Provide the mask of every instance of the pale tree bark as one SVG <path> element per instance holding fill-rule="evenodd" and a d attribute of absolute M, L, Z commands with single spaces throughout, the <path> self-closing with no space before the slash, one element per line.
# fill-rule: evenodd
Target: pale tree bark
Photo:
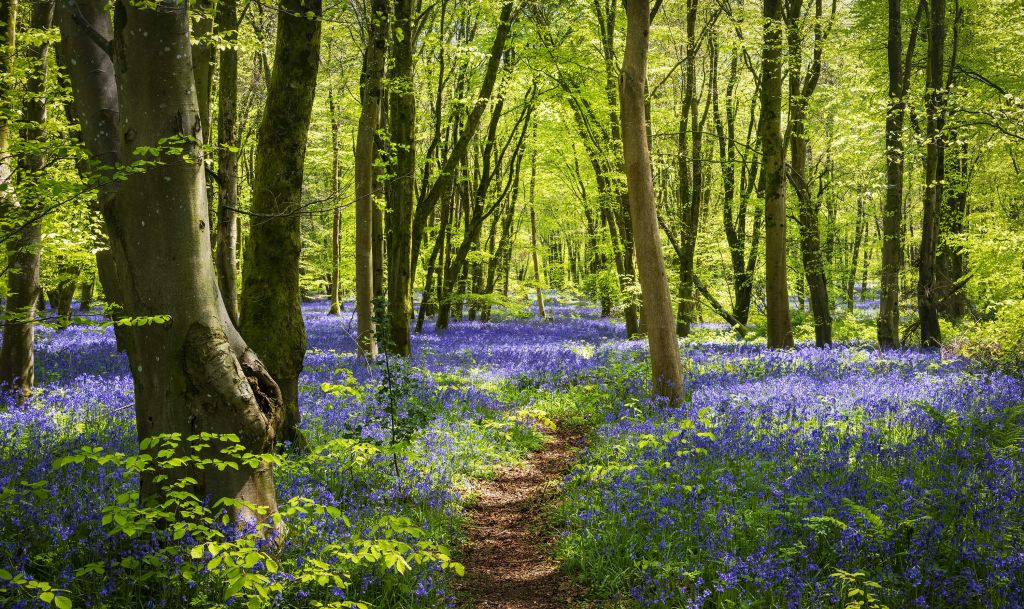
<path fill-rule="evenodd" d="M 73 90 L 73 105 L 83 141 L 90 157 L 90 178 L 98 183 L 94 211 L 100 214 L 111 205 L 119 190 L 120 182 L 112 176 L 121 158 L 118 99 L 113 60 L 111 54 L 112 26 L 105 2 L 98 0 L 57 0 L 57 17 L 61 31 L 62 56 L 76 59 L 64 66 Z M 120 287 L 117 280 L 116 262 L 110 242 L 96 253 L 98 276 L 108 305 L 113 307 L 113 318 L 120 316 Z M 124 331 L 118 329 L 119 344 Z"/>
<path fill-rule="evenodd" d="M 298 383 L 307 343 L 301 308 L 300 278 L 302 189 L 305 153 L 320 59 L 322 0 L 283 0 L 279 8 L 276 45 L 271 78 L 268 87 L 263 120 L 259 129 L 256 151 L 250 234 L 243 264 L 240 331 L 250 345 L 261 357 L 280 386 L 285 408 L 285 419 L 281 438 L 302 447 L 304 440 L 299 430 Z"/>
<path fill-rule="evenodd" d="M 340 195 L 340 154 L 339 127 L 332 86 L 328 90 L 328 97 L 331 127 L 332 158 L 331 175 L 331 189 L 333 204 L 331 246 L 332 256 L 329 315 L 340 315 L 342 311 L 342 305 L 339 286 L 340 278 L 340 249 L 341 207 L 339 199 Z"/>
<path fill-rule="evenodd" d="M 530 218 L 531 230 L 531 251 L 534 270 L 534 279 L 536 283 L 536 294 L 538 310 L 538 315 L 540 319 L 546 319 L 546 314 L 544 304 L 544 299 L 541 282 L 540 266 L 537 240 L 537 230 L 535 208 L 536 166 L 536 159 L 537 155 L 536 146 L 536 127 L 534 124 L 533 135 L 533 147 L 531 151 L 531 175 L 529 191 Z"/>
<path fill-rule="evenodd" d="M 684 400 L 681 363 L 676 336 L 675 318 L 661 247 L 661 241 L 656 210 L 645 114 L 645 90 L 651 11 L 649 0 L 629 0 L 626 10 L 628 23 L 620 82 L 620 99 L 623 148 L 633 232 L 635 241 L 644 311 L 647 323 L 654 394 L 674 404 Z"/>
<path fill-rule="evenodd" d="M 254 352 L 245 344 L 228 317 L 218 289 L 211 253 L 204 170 L 200 160 L 201 128 L 191 63 L 187 2 L 163 1 L 153 10 L 125 2 L 116 3 L 113 50 L 115 71 L 100 60 L 98 71 L 69 70 L 86 146 L 94 158 L 108 156 L 115 142 L 123 143 L 122 157 L 130 159 L 137 147 L 160 147 L 165 137 L 181 140 L 188 152 L 187 160 L 180 155 L 161 154 L 159 166 L 130 175 L 114 196 L 101 198 L 112 258 L 104 283 L 104 291 L 116 290 L 126 316 L 170 315 L 168 323 L 126 328 L 123 335 L 135 387 L 137 428 L 140 438 L 169 433 L 188 435 L 201 432 L 238 434 L 247 449 L 257 454 L 273 451 L 282 417 L 282 404 L 278 387 Z M 248 521 L 265 520 L 277 509 L 271 464 L 263 463 L 255 468 L 164 472 L 174 476 L 187 475 L 196 480 L 196 493 L 209 499 L 233 498 L 270 509 L 262 516 L 245 507 L 235 508 L 235 516 Z M 104 40 L 103 33 L 111 31 L 108 15 L 99 0 L 84 0 L 79 3 L 92 32 L 76 25 L 71 15 L 61 16 L 64 44 L 83 50 Z M 118 129 L 112 133 L 106 128 L 111 98 L 117 99 Z M 160 486 L 148 475 L 141 481 L 143 497 L 156 495 Z"/>
<path fill-rule="evenodd" d="M 218 174 L 219 178 L 216 245 L 216 267 L 219 287 L 229 315 L 233 322 L 237 323 L 239 318 L 237 279 L 238 201 L 238 161 L 239 157 L 237 127 L 238 68 L 237 33 L 237 0 L 221 0 L 217 14 L 217 27 L 221 35 L 228 37 L 228 44 L 220 53 L 218 111 Z"/>
<path fill-rule="evenodd" d="M 0 50 L 0 205 L 5 205 L 6 199 L 11 195 L 10 190 L 13 186 L 11 182 L 12 168 L 9 149 L 10 133 L 8 119 L 13 113 L 13 93 L 17 90 L 12 81 L 17 37 L 17 10 L 18 0 L 0 0 L 0 20 L 3 24 L 3 38 Z"/>
<path fill-rule="evenodd" d="M 783 36 L 784 29 L 781 0 L 764 0 L 763 12 L 764 22 L 764 39 L 761 98 L 762 123 L 763 168 L 765 183 L 766 273 L 768 346 L 774 348 L 792 347 L 794 343 L 790 316 L 787 272 L 785 147 L 782 134 Z"/>
<path fill-rule="evenodd" d="M 42 221 L 38 214 L 43 204 L 27 196 L 19 204 L 17 214 L 13 204 L 15 195 L 11 191 L 2 199 L 4 216 L 15 225 L 15 234 L 6 244 L 9 263 L 7 311 L 0 348 L 0 387 L 18 391 L 21 397 L 30 396 L 34 383 L 34 343 L 36 308 L 41 291 L 40 276 Z M 22 136 L 25 141 L 43 142 L 47 135 L 45 124 L 47 117 L 46 85 L 48 70 L 49 41 L 28 46 L 27 54 L 32 62 L 31 72 L 27 82 L 21 117 L 24 125 Z M 40 150 L 24 154 L 17 164 L 20 180 L 30 185 L 40 179 L 47 164 L 46 154 Z M 34 4 L 31 19 L 31 29 L 38 31 L 47 30 L 52 24 L 54 5 L 53 0 L 42 0 Z"/>
<path fill-rule="evenodd" d="M 374 261 L 373 238 L 374 184 L 375 136 L 380 115 L 387 28 L 388 0 L 371 0 L 366 14 L 367 42 L 364 56 L 361 80 L 361 113 L 358 123 L 355 155 L 356 239 L 356 311 L 358 336 L 357 342 L 360 355 L 372 361 L 377 355 L 377 344 L 375 336 L 373 302 L 375 286 L 373 268 Z"/>

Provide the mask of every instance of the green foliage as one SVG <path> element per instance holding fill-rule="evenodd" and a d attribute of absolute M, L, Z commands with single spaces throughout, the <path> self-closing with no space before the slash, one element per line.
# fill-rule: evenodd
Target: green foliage
<path fill-rule="evenodd" d="M 406 517 L 383 516 L 343 541 L 315 544 L 320 528 L 340 520 L 347 528 L 353 525 L 338 508 L 300 497 L 291 498 L 276 512 L 232 498 L 221 498 L 210 507 L 196 493 L 197 480 L 180 472 L 253 468 L 265 463 L 284 464 L 279 456 L 250 454 L 235 435 L 201 433 L 182 439 L 181 434 L 168 434 L 142 440 L 139 455 L 107 454 L 102 449 L 86 447 L 58 462 L 59 467 L 78 465 L 119 468 L 126 478 L 149 477 L 159 486 L 158 494 L 141 498 L 136 490 L 122 493 L 115 504 L 103 508 L 103 524 L 113 539 L 158 539 L 146 555 L 124 557 L 117 566 L 143 589 L 158 588 L 165 599 L 180 594 L 207 601 L 192 606 L 220 607 L 224 602 L 238 603 L 251 608 L 264 607 L 278 599 L 306 598 L 330 607 L 369 607 L 368 603 L 337 599 L 335 590 L 348 588 L 357 572 L 372 572 L 385 579 L 404 577 L 413 567 L 431 564 L 460 575 L 464 570 L 445 547 L 422 538 L 425 532 Z M 62 609 L 70 602 L 44 583 L 29 581 L 2 571 L 0 576 Z M 359 466 L 376 450 L 341 438 L 320 452 L 318 459 L 330 454 L 353 454 Z M 232 523 L 231 512 L 255 515 L 257 520 L 243 521 L 241 530 Z M 79 574 L 104 573 L 102 563 L 79 566 Z M 414 547 L 407 540 L 418 540 Z"/>

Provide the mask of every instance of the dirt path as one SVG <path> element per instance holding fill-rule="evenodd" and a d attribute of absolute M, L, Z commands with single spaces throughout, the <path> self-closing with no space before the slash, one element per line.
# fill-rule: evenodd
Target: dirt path
<path fill-rule="evenodd" d="M 481 481 L 475 486 L 480 499 L 468 512 L 470 522 L 467 532 L 468 539 L 461 560 L 467 569 L 461 590 L 468 606 L 477 609 L 548 609 L 573 607 L 581 592 L 577 586 L 559 572 L 557 563 L 550 556 L 551 539 L 543 533 L 543 520 L 550 503 L 558 494 L 557 484 L 570 467 L 583 440 L 583 430 L 579 428 L 559 427 L 539 452 L 532 453 L 526 462 L 517 467 L 501 470 L 494 480 Z"/>

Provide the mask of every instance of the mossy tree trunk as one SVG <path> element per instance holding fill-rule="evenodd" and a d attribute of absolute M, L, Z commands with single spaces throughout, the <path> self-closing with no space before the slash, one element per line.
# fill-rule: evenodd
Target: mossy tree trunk
<path fill-rule="evenodd" d="M 7 312 L 0 349 L 0 387 L 18 391 L 23 398 L 31 393 L 34 382 L 34 342 L 36 307 L 41 290 L 40 281 L 40 267 L 42 220 L 37 215 L 42 206 L 41 202 L 32 200 L 19 201 L 16 209 L 13 192 L 9 192 L 2 200 L 4 217 L 16 226 L 13 238 L 7 243 L 8 265 L 8 287 Z M 30 45 L 27 49 L 27 56 L 32 60 L 21 116 L 24 126 L 22 136 L 25 141 L 42 141 L 46 136 L 45 124 L 47 116 L 46 86 L 50 43 L 46 41 Z M 41 178 L 48 161 L 40 150 L 23 155 L 18 165 L 19 181 L 30 186 Z M 53 20 L 54 4 L 53 0 L 41 0 L 34 5 L 31 20 L 31 29 L 41 31 L 49 28 Z"/>
<path fill-rule="evenodd" d="M 388 76 L 389 96 L 389 126 L 392 149 L 391 179 L 388 191 L 388 205 L 385 217 L 385 228 L 387 236 L 387 291 L 389 335 L 389 348 L 399 356 L 411 355 L 410 330 L 412 274 L 412 239 L 416 176 L 416 107 L 414 51 L 415 43 L 414 28 L 416 3 L 412 0 L 395 0 L 393 8 L 395 22 L 392 31 L 392 66 Z"/>
<path fill-rule="evenodd" d="M 220 51 L 218 110 L 218 174 L 219 178 L 215 261 L 219 288 L 230 318 L 237 324 L 239 318 L 237 281 L 238 201 L 238 169 L 239 159 L 237 129 L 238 65 L 237 36 L 238 23 L 237 14 L 237 0 L 221 0 L 217 14 L 217 28 L 222 35 L 228 37 L 228 45 Z"/>
<path fill-rule="evenodd" d="M 774 348 L 792 347 L 794 343 L 790 315 L 787 271 L 785 146 L 782 133 L 783 37 L 782 0 L 764 0 L 763 10 L 764 24 L 764 46 L 762 56 L 761 118 L 763 155 L 763 174 L 765 183 L 766 275 L 768 346 Z"/>
<path fill-rule="evenodd" d="M 302 193 L 305 153 L 319 66 L 322 4 L 320 0 L 283 0 L 279 7 L 277 33 L 272 72 L 256 148 L 250 235 L 243 263 L 240 327 L 241 334 L 264 361 L 281 388 L 285 412 L 281 439 L 301 446 L 304 442 L 299 429 L 298 378 L 302 369 L 307 340 L 301 308 L 300 276 Z"/>

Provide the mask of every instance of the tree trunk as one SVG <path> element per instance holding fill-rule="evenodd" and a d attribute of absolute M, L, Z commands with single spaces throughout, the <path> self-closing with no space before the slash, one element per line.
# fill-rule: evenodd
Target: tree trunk
<path fill-rule="evenodd" d="M 191 68 L 187 3 L 164 1 L 154 11 L 125 1 L 116 4 L 113 50 L 116 71 L 71 71 L 70 75 L 86 144 L 95 158 L 110 154 L 112 142 L 123 141 L 126 159 L 138 147 L 159 147 L 165 138 L 183 138 L 188 156 L 161 154 L 158 165 L 142 173 L 130 173 L 115 197 L 102 197 L 105 224 L 110 238 L 112 276 L 101 277 L 106 293 L 116 289 L 126 316 L 169 315 L 167 323 L 128 327 L 123 334 L 134 382 L 139 438 L 171 433 L 187 435 L 202 432 L 237 434 L 250 453 L 272 452 L 283 413 L 279 389 L 256 355 L 239 336 L 227 315 L 217 286 L 208 231 L 209 221 L 204 172 L 198 147 L 203 142 Z M 270 509 L 262 515 L 242 506 L 233 510 L 236 517 L 248 521 L 267 521 L 277 509 L 271 464 L 263 463 L 254 468 L 162 472 L 176 478 L 185 474 L 196 480 L 196 493 L 212 502 L 229 497 Z M 119 129 L 109 132 L 95 129 L 95 118 L 115 94 L 118 101 Z M 83 0 L 86 17 L 98 25 L 95 31 L 110 31 L 108 15 L 97 0 Z M 89 35 L 62 19 L 64 42 L 80 49 L 92 44 Z M 143 497 L 158 495 L 160 485 L 149 475 L 141 481 Z M 203 455 L 212 458 L 217 454 L 210 448 Z"/>
<path fill-rule="evenodd" d="M 57 300 L 55 307 L 58 319 L 61 324 L 69 324 L 71 319 L 71 313 L 73 300 L 74 296 L 82 270 L 80 266 L 63 263 L 58 263 L 58 282 L 56 290 Z"/>
<path fill-rule="evenodd" d="M 80 285 L 80 294 L 79 311 L 85 312 L 92 308 L 94 295 L 94 288 L 95 286 L 93 278 L 87 281 L 83 281 Z"/>
<path fill-rule="evenodd" d="M 237 280 L 238 198 L 238 141 L 236 123 L 238 84 L 237 0 L 221 0 L 217 15 L 217 26 L 221 35 L 228 37 L 227 44 L 220 53 L 220 71 L 218 105 L 218 173 L 219 179 L 215 262 L 219 287 L 229 316 L 234 323 L 238 323 L 239 316 Z"/>
<path fill-rule="evenodd" d="M 368 43 L 364 52 L 361 82 L 361 111 L 358 124 L 355 155 L 356 239 L 356 309 L 359 355 L 372 362 L 377 355 L 373 305 L 374 291 L 374 249 L 373 245 L 374 227 L 373 217 L 375 208 L 374 187 L 375 136 L 380 118 L 381 91 L 386 45 L 386 21 L 389 9 L 387 0 L 372 0 L 366 26 Z"/>
<path fill-rule="evenodd" d="M 307 138 L 316 86 L 319 61 L 322 4 L 320 0 L 282 0 L 279 10 L 274 66 L 268 87 L 263 120 L 259 129 L 255 161 L 252 208 L 253 218 L 244 263 L 240 329 L 249 344 L 261 356 L 280 387 L 286 412 L 281 438 L 302 447 L 304 440 L 299 430 L 298 383 L 306 348 L 306 334 L 301 309 L 300 278 L 302 187 Z"/>
<path fill-rule="evenodd" d="M 930 0 L 929 4 L 927 65 L 926 76 L 927 83 L 926 106 L 927 115 L 925 172 L 926 185 L 924 194 L 921 245 L 919 256 L 919 277 L 917 294 L 920 323 L 921 343 L 922 347 L 939 347 L 941 340 L 939 321 L 939 286 L 937 281 L 936 264 L 937 247 L 939 242 L 943 193 L 945 139 L 943 133 L 945 118 L 945 68 L 944 53 L 946 30 L 946 0 Z"/>
<path fill-rule="evenodd" d="M 339 128 L 332 86 L 328 90 L 328 95 L 331 129 L 332 157 L 331 174 L 331 189 L 333 206 L 332 217 L 330 293 L 329 315 L 340 315 L 342 311 L 342 305 L 339 286 L 340 278 L 341 244 L 340 240 L 341 218 L 340 185 L 340 155 Z"/>
<path fill-rule="evenodd" d="M 40 291 L 40 265 L 42 221 L 37 215 L 42 205 L 40 201 L 20 201 L 19 215 L 14 213 L 13 194 L 9 192 L 3 201 L 5 218 L 17 226 L 14 236 L 7 244 L 9 265 L 8 280 L 7 316 L 0 347 L 0 388 L 18 391 L 22 397 L 30 396 L 34 383 L 34 339 L 36 308 Z M 28 46 L 27 55 L 32 60 L 21 117 L 26 126 L 22 133 L 24 141 L 41 142 L 47 135 L 44 127 L 47 117 L 46 85 L 50 42 L 42 42 Z M 18 165 L 18 172 L 28 181 L 37 180 L 45 169 L 47 160 L 41 151 L 24 154 Z M 35 30 L 47 30 L 53 22 L 54 1 L 41 0 L 32 7 L 31 27 Z"/>
<path fill-rule="evenodd" d="M 764 40 L 761 96 L 763 161 L 765 188 L 767 326 L 768 346 L 772 348 L 786 348 L 794 345 L 789 309 L 787 272 L 785 150 L 781 125 L 783 66 L 782 54 L 784 25 L 782 21 L 782 0 L 764 0 L 763 10 L 764 24 Z"/>
<path fill-rule="evenodd" d="M 536 127 L 534 127 L 533 149 L 531 151 L 530 208 L 531 240 L 531 252 L 534 271 L 534 280 L 536 283 L 536 294 L 538 310 L 538 317 L 543 320 L 546 316 L 541 278 L 537 239 L 537 230 L 535 212 L 536 161 Z"/>
<path fill-rule="evenodd" d="M 650 0 L 631 0 L 626 7 L 628 23 L 620 84 L 620 100 L 623 147 L 633 232 L 636 242 L 644 309 L 647 320 L 654 394 L 674 404 L 683 401 L 682 372 L 671 296 L 661 250 L 661 243 L 655 206 L 653 183 L 645 114 L 645 89 L 650 23 Z"/>
<path fill-rule="evenodd" d="M 12 181 L 12 168 L 9 150 L 10 132 L 8 117 L 6 113 L 11 107 L 13 100 L 13 94 L 17 89 L 13 82 L 9 82 L 13 75 L 17 35 L 17 8 L 18 0 L 0 0 L 0 19 L 4 24 L 2 46 L 0 50 L 0 108 L 5 111 L 0 113 L 0 206 L 5 217 L 8 211 L 8 198 L 13 196 Z"/>
<path fill-rule="evenodd" d="M 856 220 L 852 253 L 852 258 L 849 269 L 846 290 L 847 306 L 847 310 L 851 312 L 854 310 L 854 296 L 856 284 L 857 270 L 857 263 L 859 259 L 862 240 L 862 235 L 866 238 L 866 220 L 863 206 L 863 196 L 858 196 L 857 203 Z"/>
<path fill-rule="evenodd" d="M 415 2 L 411 0 L 395 0 L 392 46 L 392 66 L 389 75 L 389 117 L 390 137 L 393 148 L 393 177 L 389 185 L 388 207 L 385 219 L 388 241 L 388 311 L 390 348 L 398 355 L 405 357 L 411 354 L 410 330 L 412 275 L 412 240 L 416 169 L 416 108 L 413 28 L 415 19 Z"/>

